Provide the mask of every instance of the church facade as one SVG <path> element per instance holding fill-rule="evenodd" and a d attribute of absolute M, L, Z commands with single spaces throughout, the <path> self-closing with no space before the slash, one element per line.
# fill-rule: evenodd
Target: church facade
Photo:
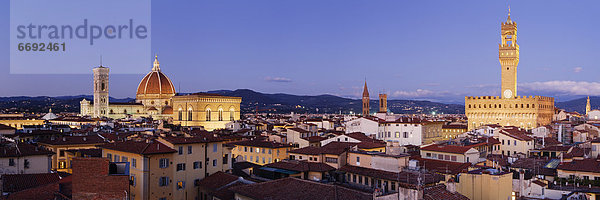
<path fill-rule="evenodd" d="M 109 68 L 102 66 L 97 67 L 93 69 L 93 77 L 94 99 L 91 101 L 84 99 L 80 102 L 80 116 L 105 117 L 116 119 L 127 118 L 152 117 L 153 119 L 168 120 L 172 120 L 174 124 L 185 126 L 203 127 L 207 130 L 221 129 L 224 128 L 226 123 L 240 119 L 240 111 L 241 97 L 231 97 L 205 93 L 189 94 L 177 94 L 172 82 L 161 70 L 157 57 L 155 57 L 152 70 L 141 80 L 138 86 L 136 94 L 136 101 L 128 103 L 113 102 L 109 102 Z M 175 107 L 178 112 L 173 112 Z"/>
<path fill-rule="evenodd" d="M 501 67 L 501 96 L 469 96 L 465 97 L 465 114 L 468 119 L 468 129 L 472 130 L 480 126 L 490 124 L 497 124 L 505 126 L 517 126 L 528 130 L 551 123 L 554 112 L 554 98 L 550 97 L 536 96 L 517 96 L 517 68 L 519 61 L 519 46 L 517 43 L 517 23 L 511 20 L 509 11 L 507 21 L 501 23 L 501 44 L 499 44 L 499 59 Z"/>

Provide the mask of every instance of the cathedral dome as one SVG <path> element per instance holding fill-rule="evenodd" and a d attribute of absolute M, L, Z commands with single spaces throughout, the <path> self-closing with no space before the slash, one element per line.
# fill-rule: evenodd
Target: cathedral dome
<path fill-rule="evenodd" d="M 154 65 L 151 72 L 148 73 L 142 80 L 139 85 L 136 93 L 138 96 L 143 95 L 143 96 L 148 95 L 175 95 L 175 89 L 170 79 L 166 75 L 161 72 L 159 67 L 159 63 L 156 57 L 155 58 Z"/>

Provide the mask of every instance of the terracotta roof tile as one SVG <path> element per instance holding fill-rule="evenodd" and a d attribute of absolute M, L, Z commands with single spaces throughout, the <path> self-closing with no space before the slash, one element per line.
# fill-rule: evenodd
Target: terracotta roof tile
<path fill-rule="evenodd" d="M 160 142 L 155 140 L 151 140 L 147 142 L 146 141 L 142 141 L 126 140 L 128 141 L 123 141 L 106 144 L 97 146 L 100 148 L 110 149 L 113 150 L 126 152 L 140 154 L 145 155 L 156 154 L 173 153 L 177 151 L 171 148 Z"/>
<path fill-rule="evenodd" d="M 2 175 L 3 189 L 3 192 L 15 192 L 44 185 L 51 183 L 56 183 L 61 179 L 57 173 L 41 173 L 39 174 L 6 174 Z"/>
<path fill-rule="evenodd" d="M 444 145 L 440 144 L 433 144 L 423 147 L 421 147 L 421 150 L 429 151 L 442 152 L 459 154 L 463 154 L 469 150 L 473 148 L 469 146 Z"/>
<path fill-rule="evenodd" d="M 311 181 L 288 177 L 288 178 L 279 179 L 272 181 L 241 186 L 231 187 L 230 190 L 236 193 L 258 200 L 277 200 L 300 199 L 320 199 L 343 200 L 351 199 L 356 200 L 362 200 L 373 199 L 372 194 L 359 191 L 331 184 L 325 184 Z"/>

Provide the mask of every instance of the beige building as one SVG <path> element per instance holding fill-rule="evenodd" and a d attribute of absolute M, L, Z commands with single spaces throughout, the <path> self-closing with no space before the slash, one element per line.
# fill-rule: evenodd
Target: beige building
<path fill-rule="evenodd" d="M 224 146 L 223 141 L 213 138 L 187 137 L 174 137 L 168 136 L 153 140 L 148 141 L 140 140 L 130 140 L 122 142 L 117 142 L 100 146 L 102 150 L 102 156 L 108 158 L 114 162 L 129 162 L 130 166 L 131 193 L 132 199 L 140 199 L 144 200 L 165 198 L 166 199 L 199 199 L 196 183 L 205 177 L 220 171 L 231 171 L 231 149 Z"/>
<path fill-rule="evenodd" d="M 468 119 L 468 129 L 472 130 L 480 126 L 488 124 L 497 124 L 505 126 L 518 126 L 526 129 L 530 129 L 549 124 L 551 122 L 554 112 L 554 98 L 550 97 L 536 96 L 517 96 L 517 68 L 519 61 L 519 46 L 517 43 L 517 23 L 511 20 L 509 12 L 507 22 L 502 22 L 501 29 L 501 44 L 499 44 L 499 59 L 501 66 L 501 97 L 497 96 L 478 96 L 474 97 L 470 96 L 465 97 L 465 114 Z"/>
<path fill-rule="evenodd" d="M 34 117 L 26 117 L 22 114 L 19 114 L 15 115 L 8 115 L 0 116 L 0 124 L 3 124 L 12 127 L 16 129 L 23 129 L 24 124 L 25 125 L 43 125 L 45 120 L 36 118 Z"/>
<path fill-rule="evenodd" d="M 45 150 L 42 148 L 38 147 L 25 143 L 4 143 L 0 145 L 0 175 L 7 174 L 28 174 L 49 173 L 51 169 L 51 163 L 53 152 Z"/>
<path fill-rule="evenodd" d="M 470 163 L 474 164 L 479 162 L 480 152 L 471 146 L 462 146 L 448 145 L 436 144 L 432 144 L 421 147 L 420 152 L 422 158 L 437 160 L 456 162 L 463 163 Z"/>
<path fill-rule="evenodd" d="M 71 163 L 69 163 L 69 157 L 66 150 L 90 149 L 94 149 L 98 145 L 105 144 L 105 140 L 97 135 L 81 136 L 65 136 L 67 135 L 58 137 L 51 136 L 53 137 L 43 139 L 38 142 L 41 146 L 55 153 L 52 157 L 52 170 L 70 173 L 71 171 Z"/>
<path fill-rule="evenodd" d="M 518 156 L 523 157 L 527 157 L 530 155 L 530 151 L 534 149 L 535 143 L 534 139 L 526 134 L 523 130 L 521 130 L 514 128 L 506 128 L 498 131 L 498 139 L 501 143 L 500 146 L 501 154 L 504 155 L 516 157 Z"/>
<path fill-rule="evenodd" d="M 232 156 L 237 160 L 241 160 L 249 162 L 260 165 L 263 165 L 280 161 L 288 158 L 288 151 L 292 150 L 292 145 L 288 144 L 284 144 L 270 141 L 248 140 L 241 141 L 235 142 L 229 144 L 235 146 L 232 151 Z"/>
<path fill-rule="evenodd" d="M 460 178 L 456 184 L 456 190 L 461 194 L 471 199 L 484 200 L 507 200 L 512 198 L 512 172 L 500 172 L 494 169 L 483 170 L 483 168 L 465 173 L 461 173 Z"/>
<path fill-rule="evenodd" d="M 242 100 L 241 97 L 231 97 L 205 93 L 195 93 L 197 94 L 181 95 L 172 96 L 173 107 L 177 110 L 173 114 L 173 123 L 182 125 L 183 126 L 203 126 L 206 130 L 223 129 L 225 128 L 228 122 L 235 121 L 240 119 L 240 105 Z"/>
<path fill-rule="evenodd" d="M 135 118 L 140 117 L 150 117 L 164 120 L 173 119 L 174 123 L 184 126 L 202 126 L 207 130 L 222 129 L 226 128 L 226 123 L 240 119 L 240 110 L 241 98 L 202 93 L 186 95 L 177 95 L 176 91 L 171 80 L 162 72 L 157 57 L 155 57 L 152 70 L 141 80 L 137 88 L 136 95 L 136 101 L 128 103 L 109 102 L 109 79 L 108 81 L 109 68 L 102 66 L 93 69 L 94 75 L 94 98 L 93 102 L 83 99 L 80 103 L 80 116 L 106 117 L 116 119 L 131 117 Z"/>

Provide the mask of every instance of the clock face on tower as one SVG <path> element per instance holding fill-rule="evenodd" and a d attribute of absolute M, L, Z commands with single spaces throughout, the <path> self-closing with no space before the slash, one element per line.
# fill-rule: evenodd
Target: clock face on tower
<path fill-rule="evenodd" d="M 511 98 L 512 96 L 512 91 L 510 90 L 505 90 L 504 93 L 504 97 L 507 98 Z"/>

